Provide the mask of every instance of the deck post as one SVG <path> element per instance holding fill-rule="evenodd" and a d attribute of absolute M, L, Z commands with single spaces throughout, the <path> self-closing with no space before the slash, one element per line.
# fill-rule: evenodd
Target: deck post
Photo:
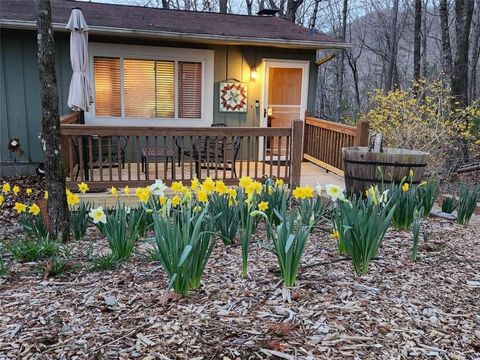
<path fill-rule="evenodd" d="M 302 141 L 303 133 L 303 120 L 297 119 L 292 121 L 292 135 L 291 158 L 290 181 L 290 187 L 292 188 L 300 185 L 301 173 L 301 164 L 303 157 L 303 139 Z"/>
<path fill-rule="evenodd" d="M 364 120 L 363 121 L 359 121 L 357 124 L 357 131 L 356 133 L 354 145 L 357 146 L 368 146 L 369 128 L 369 122 Z"/>

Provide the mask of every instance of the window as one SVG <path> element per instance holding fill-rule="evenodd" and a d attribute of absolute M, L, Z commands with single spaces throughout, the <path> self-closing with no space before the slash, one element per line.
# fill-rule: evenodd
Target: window
<path fill-rule="evenodd" d="M 86 114 L 86 123 L 103 125 L 156 126 L 209 126 L 213 119 L 213 51 L 201 49 L 167 48 L 149 46 L 90 43 L 89 48 L 92 60 L 92 81 L 95 92 L 95 102 L 91 112 Z"/>

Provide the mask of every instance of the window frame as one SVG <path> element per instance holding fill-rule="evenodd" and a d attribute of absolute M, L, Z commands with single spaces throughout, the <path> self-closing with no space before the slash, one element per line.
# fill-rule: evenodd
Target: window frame
<path fill-rule="evenodd" d="M 152 46 L 98 43 L 89 43 L 89 77 L 93 93 L 95 99 L 94 57 L 120 58 L 120 91 L 121 117 L 103 116 L 96 116 L 95 102 L 85 114 L 85 122 L 94 125 L 119 126 L 134 126 L 143 127 L 147 126 L 168 127 L 195 127 L 210 126 L 213 122 L 214 54 L 214 50 Z M 175 114 L 174 118 L 167 118 L 153 117 L 149 118 L 135 117 L 125 117 L 124 88 L 124 59 L 134 59 L 168 61 L 174 61 L 174 86 Z M 201 118 L 179 118 L 178 99 L 178 62 L 191 62 L 202 63 L 201 106 Z"/>

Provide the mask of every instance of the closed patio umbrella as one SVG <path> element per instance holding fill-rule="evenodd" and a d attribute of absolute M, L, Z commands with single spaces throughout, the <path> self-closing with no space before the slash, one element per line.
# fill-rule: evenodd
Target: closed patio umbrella
<path fill-rule="evenodd" d="M 80 8 L 73 8 L 66 28 L 71 31 L 70 42 L 70 51 L 71 63 L 73 72 L 70 84 L 68 101 L 67 103 L 70 108 L 75 111 L 88 111 L 91 103 L 93 103 L 93 97 L 88 75 L 89 71 L 88 46 L 88 27 Z"/>

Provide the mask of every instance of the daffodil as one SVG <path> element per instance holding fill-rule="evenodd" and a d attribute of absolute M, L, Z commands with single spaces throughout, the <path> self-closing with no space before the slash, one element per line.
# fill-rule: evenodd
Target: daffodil
<path fill-rule="evenodd" d="M 11 188 L 9 183 L 4 183 L 2 186 L 2 191 L 3 193 L 7 193 L 11 191 Z"/>
<path fill-rule="evenodd" d="M 219 194 L 223 194 L 227 193 L 229 189 L 228 186 L 226 186 L 224 182 L 220 180 L 217 180 L 215 184 L 215 191 Z"/>
<path fill-rule="evenodd" d="M 151 193 L 151 191 L 149 187 L 144 187 L 146 188 L 140 188 L 139 192 L 138 190 L 137 192 L 137 196 L 140 202 L 147 203 L 150 197 Z"/>
<path fill-rule="evenodd" d="M 123 189 L 123 192 L 128 195 L 130 193 L 130 189 L 128 185 Z"/>
<path fill-rule="evenodd" d="M 168 199 L 164 196 L 160 196 L 159 199 L 160 205 L 162 206 L 166 204 L 167 200 Z"/>
<path fill-rule="evenodd" d="M 258 204 L 258 209 L 261 211 L 266 211 L 268 208 L 268 202 L 264 201 L 263 201 Z"/>
<path fill-rule="evenodd" d="M 118 189 L 116 187 L 112 186 L 110 190 L 110 193 L 115 196 L 116 195 L 118 194 Z"/>
<path fill-rule="evenodd" d="M 237 194 L 237 191 L 235 189 L 231 188 L 229 188 L 228 191 L 228 195 L 232 198 L 236 198 Z"/>
<path fill-rule="evenodd" d="M 4 196 L 0 194 L 0 205 L 1 207 L 4 201 Z"/>
<path fill-rule="evenodd" d="M 67 196 L 67 202 L 69 206 L 73 206 L 77 205 L 80 201 L 79 196 L 77 194 L 69 193 Z"/>
<path fill-rule="evenodd" d="M 195 191 L 196 190 L 201 186 L 199 185 L 201 185 L 199 180 L 195 177 L 195 178 L 191 180 L 191 189 Z"/>
<path fill-rule="evenodd" d="M 345 200 L 345 196 L 340 186 L 331 184 L 326 184 L 325 187 L 327 195 L 334 201 L 338 200 L 337 199 L 341 201 Z"/>
<path fill-rule="evenodd" d="M 171 189 L 175 192 L 181 192 L 181 191 L 183 187 L 183 185 L 181 181 L 176 181 L 178 182 L 173 182 L 171 186 Z"/>
<path fill-rule="evenodd" d="M 304 193 L 305 198 L 312 198 L 314 194 L 314 189 L 310 186 L 306 185 L 308 186 L 305 186 L 303 191 Z"/>
<path fill-rule="evenodd" d="M 49 194 L 48 191 L 45 191 L 44 194 L 44 199 L 48 199 Z"/>
<path fill-rule="evenodd" d="M 31 195 L 33 191 L 31 188 L 27 188 L 26 191 L 27 196 Z"/>
<path fill-rule="evenodd" d="M 202 207 L 198 205 L 193 208 L 193 212 L 196 213 L 202 211 Z"/>
<path fill-rule="evenodd" d="M 321 196 L 322 190 L 323 192 L 323 188 L 318 182 L 315 188 L 316 192 L 318 196 Z"/>
<path fill-rule="evenodd" d="M 40 213 L 40 209 L 38 205 L 34 203 L 29 207 L 29 213 L 34 214 L 32 215 L 36 216 Z"/>
<path fill-rule="evenodd" d="M 14 206 L 14 210 L 19 214 L 20 214 L 26 211 L 27 207 L 28 206 L 22 203 L 16 202 L 15 202 Z"/>
<path fill-rule="evenodd" d="M 304 197 L 304 192 L 302 187 L 296 187 L 293 191 L 292 193 L 294 198 L 298 200 L 299 199 L 303 199 Z"/>
<path fill-rule="evenodd" d="M 90 210 L 89 215 L 89 216 L 95 224 L 99 223 L 99 222 L 104 224 L 108 221 L 106 221 L 106 216 L 104 212 L 102 207 L 100 205 L 100 207 L 93 209 Z"/>
<path fill-rule="evenodd" d="M 239 181 L 239 187 L 244 188 L 245 188 L 253 181 L 251 177 L 247 176 L 242 176 Z"/>
<path fill-rule="evenodd" d="M 163 182 L 161 179 L 157 179 L 154 184 L 151 185 L 150 188 L 151 193 L 155 196 L 163 196 L 167 188 L 167 187 Z"/>
<path fill-rule="evenodd" d="M 202 189 L 208 193 L 210 193 L 214 191 L 215 189 L 215 182 L 209 177 L 207 177 L 203 183 L 202 185 Z"/>
<path fill-rule="evenodd" d="M 16 197 L 20 191 L 20 187 L 17 185 L 15 185 L 12 190 L 12 192 L 13 192 Z"/>
<path fill-rule="evenodd" d="M 201 190 L 197 192 L 197 198 L 199 202 L 203 202 L 204 203 L 208 201 L 208 195 L 206 190 Z"/>
<path fill-rule="evenodd" d="M 81 183 L 76 186 L 78 186 L 78 190 L 82 193 L 86 193 L 89 189 L 88 184 L 86 184 L 86 183 L 82 181 Z"/>
<path fill-rule="evenodd" d="M 339 231 L 335 231 L 337 230 L 334 231 L 331 233 L 331 237 L 336 240 L 339 240 L 340 239 L 340 235 Z"/>
<path fill-rule="evenodd" d="M 255 193 L 257 194 L 261 194 L 263 187 L 261 183 L 257 181 L 253 181 L 249 183 L 245 189 L 245 192 L 250 196 L 251 196 Z"/>
<path fill-rule="evenodd" d="M 175 195 L 172 199 L 172 205 L 173 207 L 177 207 L 179 205 L 181 201 L 179 196 L 177 195 Z"/>
<path fill-rule="evenodd" d="M 275 181 L 275 186 L 280 187 L 284 186 L 284 181 L 283 179 L 277 178 Z"/>
<path fill-rule="evenodd" d="M 403 192 L 408 192 L 410 188 L 409 183 L 404 183 L 401 188 Z"/>

